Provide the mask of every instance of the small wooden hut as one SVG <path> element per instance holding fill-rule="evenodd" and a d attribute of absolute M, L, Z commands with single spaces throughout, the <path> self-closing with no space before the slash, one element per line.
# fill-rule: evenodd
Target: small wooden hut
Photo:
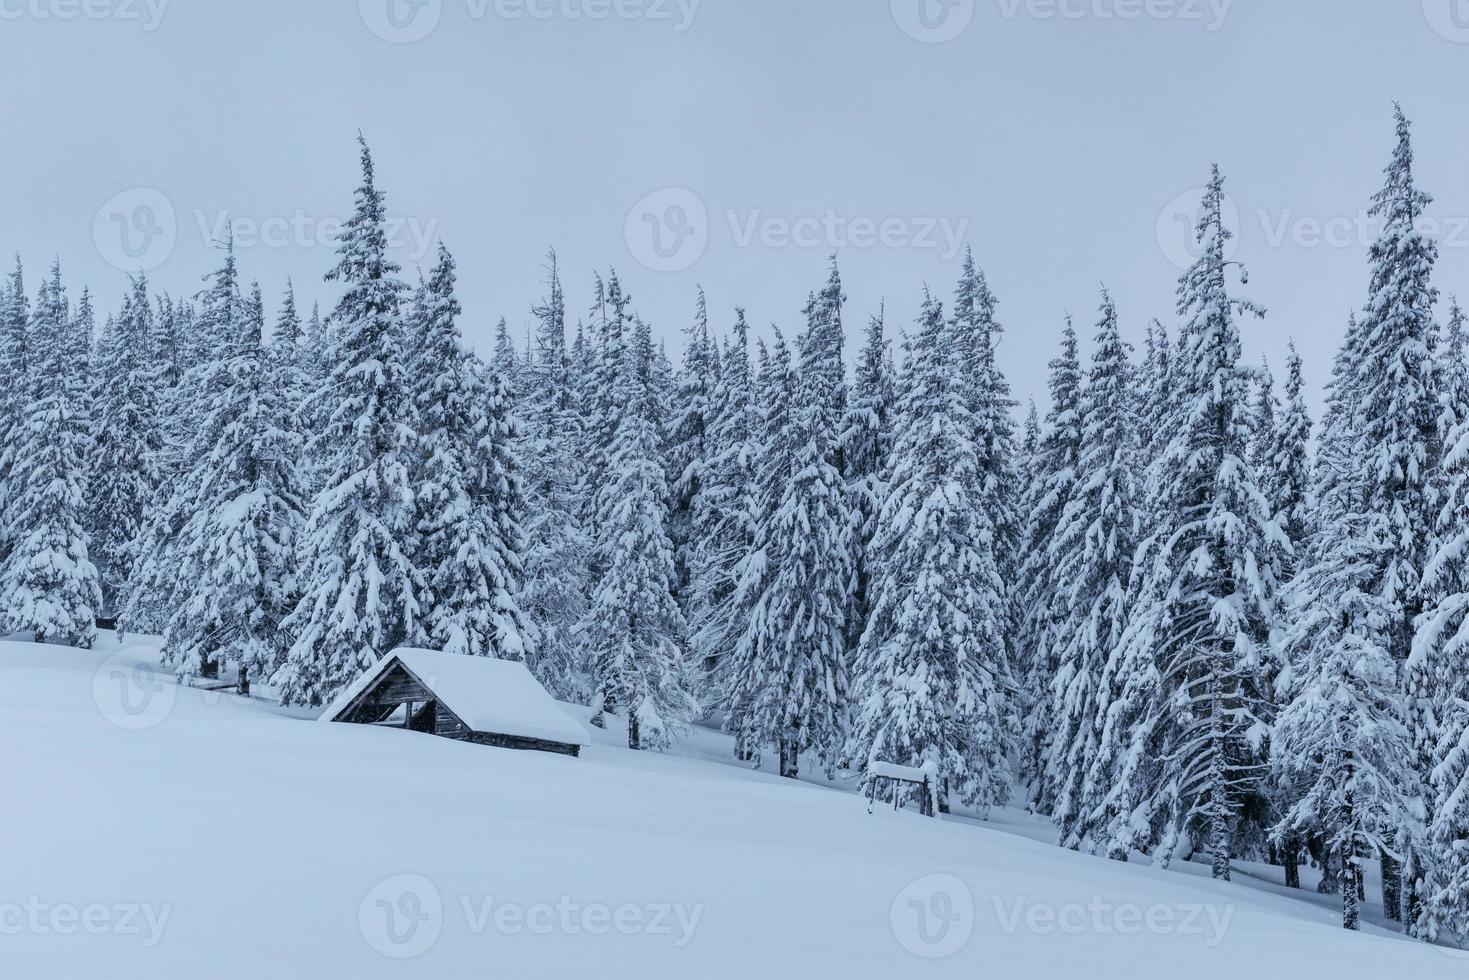
<path fill-rule="evenodd" d="M 521 663 L 414 648 L 397 648 L 369 668 L 332 703 L 321 716 L 321 721 L 392 727 L 503 748 L 545 751 L 575 756 L 590 739 L 585 727 L 567 713 Z"/>

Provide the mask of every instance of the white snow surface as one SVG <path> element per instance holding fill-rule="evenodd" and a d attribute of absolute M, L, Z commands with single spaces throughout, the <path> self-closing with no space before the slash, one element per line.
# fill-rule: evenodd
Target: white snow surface
<path fill-rule="evenodd" d="M 866 810 L 854 794 L 727 765 L 729 738 L 698 728 L 670 754 L 634 753 L 618 746 L 619 731 L 597 732 L 581 758 L 503 750 L 369 726 L 312 724 L 302 713 L 175 683 L 146 665 L 157 657 L 146 640 L 120 648 L 109 635 L 97 652 L 0 641 L 0 975 L 17 980 L 299 978 L 753 978 L 1148 978 L 1465 977 L 1469 959 L 1377 931 L 1345 933 L 1334 909 L 1238 872 L 1235 883 L 1086 856 L 1025 838 L 1040 826 L 1012 810 L 997 811 L 995 824 Z"/>
<path fill-rule="evenodd" d="M 522 663 L 483 657 L 473 657 L 420 648 L 402 647 L 392 650 L 344 690 L 321 715 L 322 722 L 330 721 L 397 660 L 433 691 L 456 716 L 474 731 L 585 745 L 591 742 L 588 730 L 557 703 Z"/>

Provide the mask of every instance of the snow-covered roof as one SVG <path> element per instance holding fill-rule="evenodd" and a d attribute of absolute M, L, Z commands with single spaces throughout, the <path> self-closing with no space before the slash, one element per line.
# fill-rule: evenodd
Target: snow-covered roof
<path fill-rule="evenodd" d="M 471 729 L 478 732 L 538 739 L 578 745 L 590 744 L 590 737 L 584 726 L 564 710 L 521 663 L 490 658 L 450 654 L 434 650 L 403 647 L 389 652 L 340 694 L 322 714 L 320 721 L 332 721 L 364 690 L 386 672 L 394 661 L 400 662 L 436 695 L 439 701 Z"/>

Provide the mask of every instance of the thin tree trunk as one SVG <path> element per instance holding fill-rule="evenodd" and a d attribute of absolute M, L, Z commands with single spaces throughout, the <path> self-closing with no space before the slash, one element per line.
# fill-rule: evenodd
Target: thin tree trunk
<path fill-rule="evenodd" d="M 640 750 L 640 735 L 638 722 L 636 712 L 630 711 L 628 717 L 628 748 L 635 750 Z"/>
<path fill-rule="evenodd" d="M 1402 921 L 1401 899 L 1401 863 L 1385 852 L 1380 852 L 1380 860 L 1382 879 L 1382 902 L 1385 916 L 1391 921 Z"/>
<path fill-rule="evenodd" d="M 1300 889 L 1300 873 L 1299 866 L 1300 846 L 1298 840 L 1294 836 L 1283 839 L 1280 846 L 1279 855 L 1285 874 L 1285 883 L 1288 888 Z"/>
<path fill-rule="evenodd" d="M 1359 928 L 1360 897 L 1362 886 L 1362 876 L 1361 865 L 1349 851 L 1344 850 L 1342 857 L 1343 868 L 1342 873 L 1343 919 L 1343 928 L 1355 931 Z"/>
<path fill-rule="evenodd" d="M 779 773 L 782 777 L 796 779 L 798 774 L 798 750 L 796 741 L 788 737 L 782 737 L 779 742 Z"/>

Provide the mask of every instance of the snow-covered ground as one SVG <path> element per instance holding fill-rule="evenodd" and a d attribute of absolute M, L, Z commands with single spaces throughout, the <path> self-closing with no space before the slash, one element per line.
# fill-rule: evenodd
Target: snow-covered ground
<path fill-rule="evenodd" d="M 1469 956 L 1413 943 L 1369 927 L 1362 935 L 1342 932 L 1331 899 L 1288 893 L 1263 881 L 1274 869 L 1244 869 L 1235 883 L 1071 854 L 1039 840 L 1048 829 L 1009 810 L 990 825 L 877 811 L 840 789 L 786 781 L 731 765 L 724 736 L 699 729 L 670 756 L 627 752 L 606 732 L 578 758 L 488 748 L 393 730 L 308 723 L 309 714 L 174 685 L 149 671 L 149 644 L 119 649 L 109 637 L 108 649 L 85 651 L 0 642 L 0 975 L 21 980 L 108 978 L 515 978 L 1060 977 L 1465 977 Z"/>

